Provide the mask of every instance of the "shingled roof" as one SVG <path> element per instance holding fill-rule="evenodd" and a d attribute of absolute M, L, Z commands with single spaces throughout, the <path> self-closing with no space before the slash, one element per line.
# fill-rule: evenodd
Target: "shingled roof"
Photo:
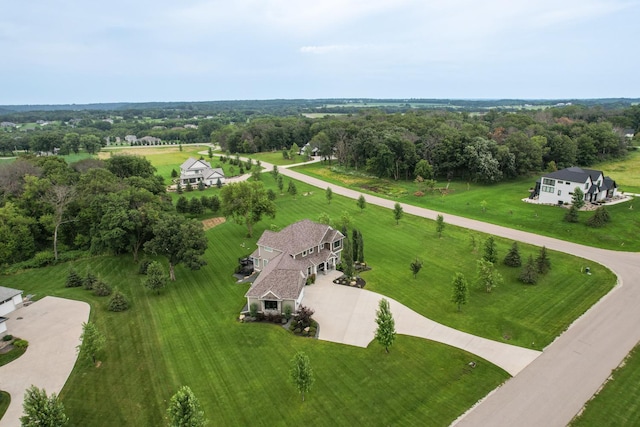
<path fill-rule="evenodd" d="M 327 242 L 331 242 L 343 236 L 340 232 L 325 224 L 318 223 L 305 219 L 288 226 L 279 232 L 265 231 L 256 244 L 260 246 L 267 246 L 292 255 L 295 255 L 307 249 Z"/>
<path fill-rule="evenodd" d="M 602 171 L 595 170 L 589 169 L 585 169 L 577 167 L 571 167 L 560 170 L 544 175 L 545 178 L 550 178 L 574 182 L 585 182 L 589 176 L 593 181 L 596 181 L 600 175 L 603 175 Z"/>

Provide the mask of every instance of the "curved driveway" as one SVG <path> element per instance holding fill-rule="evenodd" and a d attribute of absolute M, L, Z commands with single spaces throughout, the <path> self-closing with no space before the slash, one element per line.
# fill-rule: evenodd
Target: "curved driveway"
<path fill-rule="evenodd" d="M 515 240 L 521 241 L 578 256 L 605 265 L 617 274 L 619 285 L 575 322 L 570 328 L 545 349 L 542 354 L 517 375 L 493 392 L 457 422 L 461 426 L 566 426 L 592 396 L 640 339 L 640 287 L 638 283 L 640 276 L 640 253 L 617 252 L 585 246 L 535 234 L 447 214 L 443 214 L 447 223 Z M 334 193 L 355 199 L 359 198 L 360 192 L 341 187 L 280 166 L 279 173 L 321 188 L 331 187 Z M 435 211 L 403 204 L 403 208 L 406 213 L 433 219 L 439 214 Z M 391 209 L 396 202 L 367 194 L 367 202 Z M 267 168 L 272 168 L 269 164 L 261 162 Z"/>
<path fill-rule="evenodd" d="M 21 357 L 0 368 L 0 389 L 10 393 L 11 401 L 7 411 L 0 421 L 0 427 L 15 427 L 20 426 L 19 418 L 23 412 L 22 404 L 25 390 L 32 385 L 45 389 L 48 395 L 54 392 L 59 394 L 72 370 L 77 358 L 76 346 L 80 344 L 80 336 L 82 332 L 82 322 L 88 321 L 90 309 L 89 303 L 48 296 L 32 304 L 18 309 L 8 315 L 8 332 L 29 342 L 29 347 Z"/>

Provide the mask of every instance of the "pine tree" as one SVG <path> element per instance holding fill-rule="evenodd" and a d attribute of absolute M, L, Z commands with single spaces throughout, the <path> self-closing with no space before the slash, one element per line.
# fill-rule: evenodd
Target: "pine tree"
<path fill-rule="evenodd" d="M 181 213 L 187 213 L 189 209 L 189 203 L 185 196 L 180 196 L 176 202 L 176 212 Z"/>
<path fill-rule="evenodd" d="M 484 260 L 495 264 L 498 258 L 497 250 L 494 238 L 493 236 L 489 236 L 485 242 L 483 258 Z"/>
<path fill-rule="evenodd" d="M 176 193 L 179 194 L 183 194 L 183 189 L 182 185 L 180 181 L 178 181 L 178 183 L 176 185 Z"/>
<path fill-rule="evenodd" d="M 93 287 L 94 293 L 97 296 L 106 296 L 111 295 L 112 291 L 111 287 L 105 282 L 102 280 L 97 280 Z"/>
<path fill-rule="evenodd" d="M 466 304 L 467 300 L 467 284 L 463 274 L 461 273 L 456 273 L 453 280 L 452 285 L 453 291 L 452 295 L 451 302 L 455 303 L 459 312 L 461 311 L 461 305 Z"/>
<path fill-rule="evenodd" d="M 352 246 L 350 241 L 347 236 L 343 241 L 342 260 L 343 268 L 343 272 L 345 276 L 349 279 L 354 276 L 353 261 L 353 251 Z"/>
<path fill-rule="evenodd" d="M 297 189 L 295 184 L 293 181 L 289 181 L 288 186 L 288 193 L 294 197 L 294 199 L 297 194 Z"/>
<path fill-rule="evenodd" d="M 119 312 L 125 311 L 129 308 L 129 304 L 125 296 L 116 288 L 116 289 L 108 304 L 108 311 Z"/>
<path fill-rule="evenodd" d="M 204 191 L 205 189 L 205 183 L 203 181 L 199 181 L 197 187 L 199 191 Z"/>
<path fill-rule="evenodd" d="M 67 424 L 69 420 L 64 411 L 64 405 L 58 399 L 58 397 L 54 392 L 48 397 L 45 390 L 31 385 L 25 392 L 24 396 L 23 407 L 24 415 L 20 418 L 21 426 L 26 427 L 37 427 L 44 426 L 61 427 Z"/>
<path fill-rule="evenodd" d="M 605 226 L 611 220 L 610 215 L 608 211 L 605 206 L 599 206 L 596 210 L 592 216 L 587 220 L 586 224 L 591 227 L 597 228 Z"/>
<path fill-rule="evenodd" d="M 551 268 L 551 263 L 548 257 L 546 247 L 542 246 L 539 254 L 535 261 L 536 265 L 536 269 L 537 273 L 542 274 L 546 274 Z"/>
<path fill-rule="evenodd" d="M 359 232 L 358 237 L 358 248 L 357 261 L 360 263 L 364 263 L 364 253 L 363 236 L 361 232 Z"/>
<path fill-rule="evenodd" d="M 94 286 L 98 280 L 96 276 L 92 273 L 91 272 L 87 272 L 86 276 L 83 281 L 83 286 L 85 290 L 93 290 Z"/>
<path fill-rule="evenodd" d="M 183 386 L 171 397 L 169 406 L 167 410 L 168 425 L 171 427 L 201 427 L 207 425 L 207 420 L 205 419 L 204 412 L 201 408 L 198 400 L 192 391 L 188 386 Z"/>
<path fill-rule="evenodd" d="M 534 256 L 530 255 L 527 262 L 523 268 L 519 277 L 520 281 L 526 284 L 537 284 L 538 275 L 533 257 Z"/>
<path fill-rule="evenodd" d="M 305 399 L 305 393 L 309 391 L 314 382 L 313 371 L 310 365 L 310 361 L 304 352 L 299 352 L 294 355 L 291 361 L 290 378 L 292 383 L 294 384 L 301 395 L 303 403 Z"/>
<path fill-rule="evenodd" d="M 81 340 L 81 344 L 77 346 L 77 350 L 83 355 L 85 359 L 91 360 L 95 365 L 97 353 L 104 348 L 106 341 L 104 336 L 97 328 L 93 322 L 87 322 L 82 324 L 83 331 L 80 338 Z"/>
<path fill-rule="evenodd" d="M 79 287 L 83 285 L 83 279 L 77 272 L 74 268 L 70 268 L 68 275 L 66 280 L 65 287 Z"/>
<path fill-rule="evenodd" d="M 385 347 L 386 352 L 389 353 L 389 347 L 393 344 L 396 335 L 395 324 L 390 308 L 388 300 L 382 298 L 379 303 L 379 308 L 377 312 L 376 322 L 378 326 L 375 333 L 375 337 L 378 342 Z"/>
<path fill-rule="evenodd" d="M 277 185 L 279 190 L 281 194 L 283 193 L 284 183 L 283 184 L 283 179 L 282 175 L 278 175 L 277 178 Z"/>
<path fill-rule="evenodd" d="M 438 234 L 439 238 L 443 237 L 442 236 L 442 233 L 445 227 L 444 218 L 442 215 L 438 214 L 437 216 L 436 223 L 436 230 Z"/>
<path fill-rule="evenodd" d="M 571 223 L 577 223 L 579 222 L 578 209 L 575 205 L 571 205 L 564 217 L 564 220 Z"/>
<path fill-rule="evenodd" d="M 193 191 L 193 187 L 191 183 L 189 182 L 186 184 L 185 191 L 189 192 Z"/>
<path fill-rule="evenodd" d="M 522 264 L 521 258 L 520 256 L 517 242 L 513 242 L 512 246 L 507 254 L 504 259 L 504 264 L 511 267 L 520 267 Z"/>

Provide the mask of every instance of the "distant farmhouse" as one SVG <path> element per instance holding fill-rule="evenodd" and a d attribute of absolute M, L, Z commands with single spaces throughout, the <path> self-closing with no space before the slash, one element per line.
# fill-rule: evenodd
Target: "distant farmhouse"
<path fill-rule="evenodd" d="M 255 303 L 259 313 L 283 313 L 285 306 L 289 306 L 294 313 L 299 307 L 304 295 L 304 287 L 309 277 L 335 269 L 340 260 L 345 236 L 340 232 L 327 225 L 318 223 L 306 219 L 290 225 L 279 232 L 266 230 L 257 242 L 258 247 L 251 255 L 255 270 L 260 273 L 246 294 L 248 308 Z"/>
<path fill-rule="evenodd" d="M 12 312 L 23 305 L 23 300 L 22 295 L 23 291 L 5 287 L 0 287 L 0 337 L 5 336 L 7 332 L 6 319 L 4 316 Z"/>
<path fill-rule="evenodd" d="M 222 168 L 212 168 L 210 164 L 203 160 L 197 160 L 190 157 L 180 167 L 180 184 L 186 186 L 187 184 L 196 185 L 200 182 L 202 182 L 207 186 L 213 186 L 218 184 L 219 180 L 221 185 L 225 183 L 225 176 Z"/>
<path fill-rule="evenodd" d="M 605 177 L 602 171 L 587 169 L 576 167 L 571 167 L 544 175 L 536 183 L 535 189 L 530 196 L 531 199 L 538 198 L 539 203 L 544 204 L 571 204 L 575 188 L 579 188 L 584 192 L 584 201 L 594 203 L 601 202 L 614 197 L 618 195 L 616 182 L 609 177 Z"/>

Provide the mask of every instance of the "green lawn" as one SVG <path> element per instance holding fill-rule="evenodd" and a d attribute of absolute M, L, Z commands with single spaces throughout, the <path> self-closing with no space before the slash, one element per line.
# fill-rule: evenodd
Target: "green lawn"
<path fill-rule="evenodd" d="M 273 164 L 280 166 L 285 165 L 289 165 L 293 164 L 302 163 L 306 161 L 306 157 L 299 155 L 295 155 L 293 159 L 284 159 L 281 150 L 276 152 L 270 152 L 256 153 L 249 155 L 243 155 L 243 157 L 251 157 L 254 161 L 258 160 Z"/>
<path fill-rule="evenodd" d="M 0 366 L 2 366 L 7 364 L 18 358 L 26 352 L 26 349 L 13 348 L 6 353 L 2 354 L 0 354 Z"/>
<path fill-rule="evenodd" d="M 612 373 L 613 378 L 605 386 L 587 405 L 585 411 L 570 424 L 574 427 L 624 426 L 640 426 L 640 353 L 636 347 L 630 354 L 622 365 Z"/>
<path fill-rule="evenodd" d="M 472 280 L 478 253 L 473 253 L 469 243 L 472 232 L 447 225 L 441 240 L 437 238 L 434 222 L 406 215 L 396 227 L 391 211 L 370 205 L 360 213 L 354 200 L 335 196 L 329 206 L 322 191 L 297 182 L 298 196 L 282 195 L 277 200 L 278 216 L 258 223 L 253 237 L 247 238 L 245 228 L 230 221 L 206 232 L 211 245 L 206 254 L 208 265 L 195 273 L 177 267 L 177 280 L 158 296 L 144 289 L 131 256 L 106 256 L 76 261 L 72 264 L 80 273 L 90 269 L 128 295 L 133 307 L 123 314 L 105 311 L 106 300 L 81 289 L 63 288 L 69 265 L 64 264 L 0 278 L 0 284 L 40 296 L 53 295 L 91 302 L 93 319 L 107 336 L 107 350 L 100 355 L 101 368 L 93 368 L 79 361 L 60 396 L 74 425 L 160 425 L 169 398 L 181 384 L 192 387 L 214 425 L 374 424 L 379 425 L 420 424 L 447 425 L 509 376 L 502 370 L 482 360 L 474 370 L 466 364 L 477 357 L 456 349 L 413 337 L 399 337 L 388 356 L 375 341 L 366 349 L 296 337 L 277 325 L 240 323 L 235 320 L 246 300 L 242 298 L 249 285 L 236 285 L 230 275 L 238 258 L 251 252 L 262 231 L 273 225 L 280 228 L 302 218 L 316 219 L 322 211 L 337 219 L 346 211 L 363 234 L 366 260 L 374 269 L 363 274 L 369 289 L 392 297 L 430 318 L 465 331 L 493 339 L 540 350 L 611 288 L 616 279 L 610 271 L 591 262 L 592 276 L 579 274 L 586 261 L 550 251 L 553 269 L 537 286 L 523 286 L 514 280 L 517 271 L 500 266 L 506 282 L 489 295 L 472 285 L 468 303 L 459 314 L 450 302 L 451 280 L 457 270 Z M 300 349 L 309 354 L 317 381 L 304 405 L 287 380 L 290 357 Z M 417 279 L 413 279 L 408 265 L 416 255 L 426 262 Z M 511 243 L 497 239 L 501 258 Z M 267 187 L 275 188 L 271 174 L 262 174 Z M 522 257 L 537 250 L 522 244 Z M 485 239 L 481 233 L 474 233 L 478 241 Z"/>
<path fill-rule="evenodd" d="M 11 400 L 11 397 L 9 393 L 0 390 L 0 419 L 1 419 L 8 408 L 9 405 Z"/>
<path fill-rule="evenodd" d="M 640 151 L 636 150 L 630 152 L 629 156 L 625 159 L 606 162 L 597 165 L 597 168 L 605 171 L 605 174 L 612 176 L 616 181 L 621 190 L 633 193 L 640 194 Z"/>
<path fill-rule="evenodd" d="M 340 185 L 346 186 L 360 191 L 364 194 L 371 194 L 426 208 L 531 232 L 591 246 L 615 250 L 640 251 L 640 240 L 636 238 L 640 231 L 640 216 L 635 209 L 630 209 L 634 201 L 608 207 L 613 221 L 605 227 L 598 229 L 587 227 L 585 222 L 592 212 L 580 212 L 580 223 L 576 224 L 567 223 L 563 220 L 566 210 L 555 206 L 544 206 L 525 203 L 520 200 L 528 196 L 528 191 L 535 183 L 536 177 L 524 178 L 494 185 L 488 185 L 451 181 L 445 195 L 439 191 L 427 192 L 421 197 L 414 194 L 418 189 L 418 185 L 412 182 L 379 179 L 319 163 L 296 167 L 297 171 Z M 447 182 L 438 182 L 437 187 L 445 189 Z M 487 203 L 486 211 L 481 210 L 483 200 Z"/>

